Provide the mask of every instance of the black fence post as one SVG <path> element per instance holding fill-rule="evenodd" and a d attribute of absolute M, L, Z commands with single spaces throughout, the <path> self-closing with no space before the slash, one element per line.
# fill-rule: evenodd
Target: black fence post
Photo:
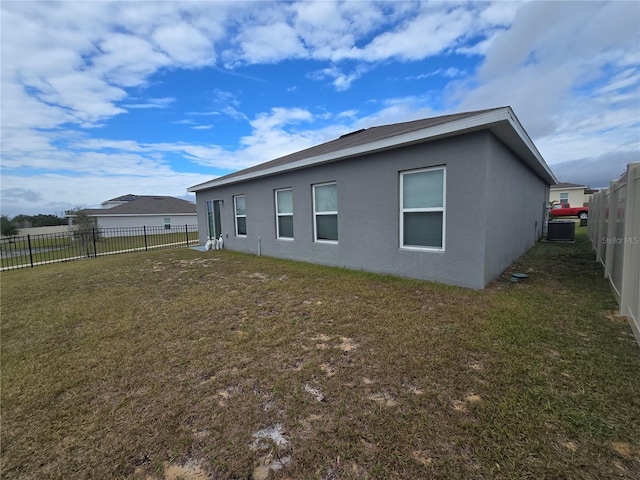
<path fill-rule="evenodd" d="M 33 254 L 31 244 L 31 237 L 29 233 L 27 236 L 28 241 L 28 245 L 30 258 L 30 265 L 33 269 L 34 264 L 33 263 Z"/>
<path fill-rule="evenodd" d="M 143 231 L 144 241 L 145 251 L 148 251 L 147 237 L 146 230 L 146 226 L 143 226 Z"/>
<path fill-rule="evenodd" d="M 97 246 L 96 241 L 95 228 L 92 228 L 92 236 L 94 252 L 94 258 L 98 257 L 97 256 Z"/>
<path fill-rule="evenodd" d="M 189 237 L 188 226 L 189 225 L 185 224 L 185 228 L 186 244 L 187 248 L 189 245 Z"/>

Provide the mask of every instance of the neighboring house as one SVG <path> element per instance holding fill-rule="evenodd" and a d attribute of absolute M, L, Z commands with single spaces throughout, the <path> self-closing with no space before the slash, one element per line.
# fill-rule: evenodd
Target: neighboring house
<path fill-rule="evenodd" d="M 335 140 L 191 187 L 188 191 L 196 193 L 200 239 L 203 244 L 209 236 L 223 234 L 226 248 L 253 253 L 434 281 L 481 289 L 530 248 L 542 235 L 550 184 L 556 184 L 555 178 L 509 106 L 363 129 L 343 136 Z"/>
<path fill-rule="evenodd" d="M 85 214 L 96 219 L 97 227 L 102 228 L 159 227 L 169 230 L 173 227 L 197 224 L 196 206 L 192 202 L 168 196 L 143 196 L 130 194 L 106 201 L 101 204 L 103 208 L 95 209 L 85 209 L 81 211 Z"/>
<path fill-rule="evenodd" d="M 554 202 L 562 204 L 568 204 L 573 207 L 588 206 L 589 201 L 594 193 L 598 192 L 598 190 L 591 190 L 588 186 L 563 182 L 559 182 L 558 184 L 550 187 L 549 203 Z"/>

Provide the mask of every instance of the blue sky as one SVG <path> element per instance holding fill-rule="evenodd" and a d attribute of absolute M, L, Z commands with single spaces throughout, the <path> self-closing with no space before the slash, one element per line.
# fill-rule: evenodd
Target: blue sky
<path fill-rule="evenodd" d="M 510 105 L 559 180 L 602 187 L 622 173 L 627 163 L 640 160 L 640 4 L 636 2 L 414 2 L 410 1 L 230 2 L 87 2 L 1 2 L 2 101 L 1 106 L 1 212 L 8 215 L 62 212 L 73 207 L 95 207 L 105 200 L 128 193 L 185 196 L 189 186 L 329 140 L 356 129 L 462 111 Z"/>

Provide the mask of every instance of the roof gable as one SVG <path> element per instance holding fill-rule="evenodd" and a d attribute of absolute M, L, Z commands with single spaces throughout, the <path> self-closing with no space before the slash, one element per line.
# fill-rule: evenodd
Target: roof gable
<path fill-rule="evenodd" d="M 523 128 L 510 107 L 501 107 L 491 109 L 460 113 L 388 125 L 373 127 L 344 135 L 337 139 L 257 165 L 188 188 L 188 192 L 196 192 L 207 189 L 320 164 L 347 159 L 379 151 L 386 150 L 482 130 L 489 130 L 517 154 L 533 171 L 550 184 L 556 184 L 557 180 Z"/>

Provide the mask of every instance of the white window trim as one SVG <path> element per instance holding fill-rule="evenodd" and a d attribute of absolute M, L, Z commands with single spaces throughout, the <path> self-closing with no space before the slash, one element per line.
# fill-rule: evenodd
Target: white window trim
<path fill-rule="evenodd" d="M 246 213 L 243 215 L 238 215 L 237 212 L 237 199 L 241 197 L 245 199 L 245 212 L 246 210 L 246 198 L 244 194 L 240 195 L 237 195 L 233 197 L 234 209 L 234 228 L 236 237 L 245 237 L 248 235 L 244 234 L 239 234 L 238 231 L 238 223 L 237 219 L 240 218 L 245 218 L 245 229 L 246 227 Z"/>
<path fill-rule="evenodd" d="M 446 166 L 439 166 L 412 170 L 400 172 L 399 207 L 399 244 L 401 250 L 444 252 L 446 245 Z M 443 170 L 443 207 L 419 208 L 403 208 L 404 175 L 408 174 L 419 173 L 427 171 L 434 171 L 437 170 Z M 404 213 L 409 213 L 412 212 L 443 212 L 442 239 L 442 247 L 437 247 L 417 246 L 413 245 L 407 246 L 404 245 Z"/>
<path fill-rule="evenodd" d="M 317 184 L 312 184 L 313 220 L 314 242 L 318 243 L 337 244 L 340 242 L 338 240 L 334 240 L 318 239 L 317 230 L 317 226 L 316 217 L 319 215 L 338 215 L 338 211 L 324 211 L 320 213 L 316 211 L 316 187 L 320 187 L 330 185 L 335 185 L 337 190 L 337 181 L 328 182 Z"/>
<path fill-rule="evenodd" d="M 275 203 L 276 225 L 276 238 L 280 240 L 289 241 L 294 241 L 294 237 L 283 237 L 280 235 L 279 224 L 279 218 L 289 216 L 293 218 L 293 212 L 289 213 L 280 213 L 278 210 L 278 192 L 292 191 L 292 188 L 283 188 L 279 189 L 276 189 L 274 194 L 275 196 Z M 294 235 L 295 237 L 295 232 Z"/>
<path fill-rule="evenodd" d="M 164 229 L 167 230 L 171 230 L 172 225 L 171 224 L 171 218 L 169 217 L 163 217 L 163 221 Z"/>

